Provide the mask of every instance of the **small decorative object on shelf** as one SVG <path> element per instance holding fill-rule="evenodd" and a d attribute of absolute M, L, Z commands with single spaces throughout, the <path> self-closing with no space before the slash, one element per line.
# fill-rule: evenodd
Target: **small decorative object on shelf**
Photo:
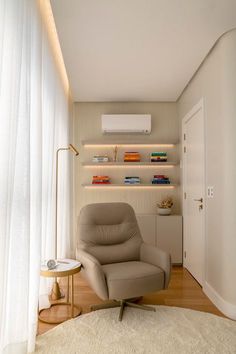
<path fill-rule="evenodd" d="M 108 162 L 109 160 L 108 156 L 106 155 L 96 155 L 94 156 L 93 157 L 92 162 L 97 163 L 101 163 Z"/>
<path fill-rule="evenodd" d="M 167 162 L 167 153 L 165 152 L 152 152 L 150 156 L 150 161 L 153 162 Z"/>
<path fill-rule="evenodd" d="M 158 210 L 157 208 L 157 210 L 159 215 L 170 215 L 171 213 L 171 209 L 173 205 L 173 199 L 170 197 L 168 197 L 164 199 L 160 202 L 162 203 L 157 203 Z"/>
<path fill-rule="evenodd" d="M 153 179 L 152 180 L 152 184 L 170 184 L 170 182 L 169 177 L 168 177 L 164 175 L 154 175 Z"/>
<path fill-rule="evenodd" d="M 126 178 L 125 176 L 124 183 L 125 184 L 127 185 L 140 184 L 140 177 L 134 176 L 127 176 Z"/>
<path fill-rule="evenodd" d="M 92 183 L 93 184 L 110 184 L 110 180 L 109 176 L 93 176 Z"/>
<path fill-rule="evenodd" d="M 138 152 L 125 152 L 124 155 L 124 162 L 140 162 L 141 158 L 140 157 L 140 153 Z"/>
<path fill-rule="evenodd" d="M 113 150 L 113 162 L 117 162 L 118 147 L 119 146 L 115 146 Z"/>

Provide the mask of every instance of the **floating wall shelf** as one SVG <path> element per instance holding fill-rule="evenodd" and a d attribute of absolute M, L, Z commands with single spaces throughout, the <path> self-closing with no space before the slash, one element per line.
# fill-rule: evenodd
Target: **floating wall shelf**
<path fill-rule="evenodd" d="M 177 144 L 179 143 L 177 142 L 169 143 L 158 141 L 159 142 L 153 141 L 141 140 L 133 142 L 123 140 L 119 140 L 115 141 L 115 140 L 110 141 L 102 140 L 86 140 L 81 142 L 84 147 L 106 147 L 113 146 L 111 147 L 118 146 L 126 146 L 128 147 L 137 146 L 145 148 L 157 147 L 172 148 Z"/>
<path fill-rule="evenodd" d="M 137 188 L 141 189 L 162 188 L 172 189 L 176 187 L 178 185 L 174 184 L 138 184 L 134 185 L 116 184 L 82 184 L 83 187 L 88 188 L 94 189 L 105 188 L 113 188 L 117 189 L 122 188 Z"/>
<path fill-rule="evenodd" d="M 124 148 L 132 148 L 132 146 L 135 150 L 138 148 L 147 148 L 153 151 L 161 151 L 165 151 L 165 149 L 174 149 L 178 143 L 177 141 L 173 142 L 163 141 L 158 140 L 158 141 L 139 139 L 131 143 L 130 140 L 106 139 L 101 140 L 86 140 L 82 141 L 82 145 L 86 148 L 93 148 L 94 151 L 97 148 L 102 148 L 105 150 L 110 147 L 114 148 L 116 146 L 124 151 Z M 166 168 L 171 169 L 178 166 L 179 162 L 175 161 L 159 162 L 151 162 L 147 156 L 147 161 L 133 162 L 127 162 L 119 161 L 115 162 L 111 161 L 107 162 L 96 162 L 86 161 L 82 163 L 82 166 L 87 169 L 114 168 L 124 169 L 129 168 L 136 168 L 136 170 L 145 169 L 154 170 Z M 89 183 L 91 184 L 82 184 L 83 187 L 87 189 L 124 189 L 122 188 L 131 189 L 171 189 L 175 188 L 176 184 L 154 184 L 148 183 L 129 185 L 123 183 L 119 184 L 95 184 Z M 102 172 L 96 172 L 98 175 Z"/>
<path fill-rule="evenodd" d="M 147 168 L 152 167 L 150 168 L 167 167 L 173 167 L 177 165 L 179 163 L 173 162 L 164 162 L 160 163 L 142 162 L 130 162 L 132 163 L 126 162 L 114 162 L 98 163 L 86 162 L 81 164 L 85 167 L 91 168 L 104 167 L 112 167 L 114 168 L 119 167 L 123 168 L 124 167 L 136 167 L 134 168 L 140 167 Z"/>

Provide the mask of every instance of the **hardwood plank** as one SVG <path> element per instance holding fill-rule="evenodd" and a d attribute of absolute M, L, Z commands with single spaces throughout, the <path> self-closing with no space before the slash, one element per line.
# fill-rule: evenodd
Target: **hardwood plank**
<path fill-rule="evenodd" d="M 202 291 L 201 287 L 185 268 L 175 266 L 172 270 L 172 274 L 170 284 L 168 289 L 155 293 L 147 294 L 139 301 L 140 303 L 173 306 L 187 308 L 215 314 L 224 317 L 224 315 L 219 311 Z M 88 285 L 85 279 L 79 273 L 74 276 L 74 294 L 75 304 L 76 304 L 82 307 L 82 313 L 90 312 L 90 306 L 93 304 L 98 304 L 103 302 L 93 291 Z M 54 325 L 46 324 L 39 321 L 38 328 L 38 335 L 43 333 L 56 326 Z M 56 310 L 54 314 L 55 319 L 60 318 L 66 315 L 67 308 L 60 307 L 60 311 Z M 67 286 L 66 278 L 61 278 L 60 284 L 64 291 L 66 291 L 66 284 Z"/>

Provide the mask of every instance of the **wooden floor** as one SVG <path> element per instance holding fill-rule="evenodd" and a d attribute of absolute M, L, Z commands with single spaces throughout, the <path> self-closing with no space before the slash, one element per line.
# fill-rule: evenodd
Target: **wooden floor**
<path fill-rule="evenodd" d="M 200 286 L 189 273 L 187 270 L 181 267 L 173 267 L 171 281 L 168 289 L 163 291 L 146 295 L 142 298 L 141 302 L 147 304 L 165 305 L 170 306 L 182 307 L 212 313 L 220 316 L 224 316 L 212 303 L 203 292 Z M 82 313 L 86 313 L 90 311 L 90 304 L 96 304 L 104 302 L 97 297 L 97 296 L 88 285 L 86 281 L 82 278 L 80 273 L 74 276 L 75 288 L 75 304 L 80 305 L 82 309 Z M 55 319 L 65 315 L 67 310 L 67 306 L 61 306 L 59 307 L 55 307 L 50 310 Z M 41 334 L 56 326 L 43 323 L 39 321 L 38 330 L 38 334 Z M 66 290 L 65 278 L 61 278 L 61 283 L 62 289 Z"/>

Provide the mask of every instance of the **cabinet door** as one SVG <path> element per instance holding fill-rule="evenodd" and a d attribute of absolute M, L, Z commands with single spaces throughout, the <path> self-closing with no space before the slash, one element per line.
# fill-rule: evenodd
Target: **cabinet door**
<path fill-rule="evenodd" d="M 146 243 L 155 246 L 156 244 L 156 215 L 146 214 L 141 215 L 140 213 L 140 215 L 136 215 L 136 216 L 140 230 L 143 240 Z"/>
<path fill-rule="evenodd" d="M 182 264 L 182 226 L 182 216 L 178 215 L 162 216 L 156 216 L 157 220 L 156 227 L 157 225 L 157 231 L 156 246 L 171 254 L 172 262 L 174 264 Z"/>

